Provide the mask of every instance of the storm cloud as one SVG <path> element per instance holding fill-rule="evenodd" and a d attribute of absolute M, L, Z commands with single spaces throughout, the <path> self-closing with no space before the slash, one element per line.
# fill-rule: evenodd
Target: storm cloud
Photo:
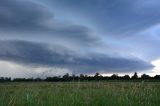
<path fill-rule="evenodd" d="M 94 36 L 94 35 L 90 29 L 84 26 L 78 25 L 76 25 L 69 23 L 68 24 L 64 22 L 63 23 L 59 22 L 55 19 L 54 18 L 53 14 L 46 8 L 42 6 L 28 1 L 22 0 L 17 0 L 13 1 L 9 0 L 1 0 L 0 3 L 0 25 L 1 31 L 5 30 L 9 32 L 13 32 L 20 33 L 20 38 L 22 38 L 24 33 L 26 33 L 28 34 L 24 36 L 30 36 L 30 39 L 35 36 L 36 37 L 40 37 L 45 36 L 45 37 L 50 39 L 51 37 L 54 41 L 55 37 L 57 40 L 58 38 L 68 40 L 70 41 L 71 40 L 74 42 L 82 42 L 87 45 L 89 46 L 94 44 L 99 43 L 99 41 L 98 37 Z M 10 38 L 10 36 L 14 36 L 12 35 L 5 35 L 5 37 Z M 40 33 L 43 33 L 43 35 L 38 34 Z M 34 31 L 34 34 L 30 34 L 33 33 Z"/>
<path fill-rule="evenodd" d="M 15 1 L 7 0 L 1 0 L 0 3 L 0 27 L 6 29 L 11 30 L 15 30 L 19 28 L 23 30 L 29 30 L 27 29 L 33 30 L 33 28 L 36 29 L 41 28 L 44 26 L 40 24 L 42 24 L 47 20 L 52 18 L 53 16 L 43 7 L 34 3 L 22 0 L 13 0 Z"/>
<path fill-rule="evenodd" d="M 9 41 L 0 41 L 0 59 L 4 60 L 13 61 L 19 63 L 31 65 L 36 66 L 42 66 L 59 67 L 63 67 L 68 68 L 73 71 L 74 70 L 76 70 L 80 72 L 86 73 L 100 71 L 98 70 L 103 70 L 107 72 L 110 71 L 120 72 L 129 71 L 144 70 L 149 69 L 154 67 L 150 64 L 146 62 L 142 61 L 138 59 L 117 58 L 106 56 L 108 55 L 96 54 L 92 54 L 86 57 L 76 56 L 74 52 L 67 50 L 62 52 L 58 52 L 51 50 L 47 49 L 47 45 L 36 43 L 31 42 L 27 41 L 11 41 L 7 40 Z M 64 50 L 66 50 L 62 48 L 61 48 L 59 48 Z"/>
<path fill-rule="evenodd" d="M 158 10 L 160 9 L 159 4 L 160 6 L 160 2 L 157 0 L 151 0 L 153 1 L 145 0 L 133 0 L 135 1 L 129 0 L 100 0 L 102 1 L 94 0 L 68 0 L 67 2 L 64 0 L 58 1 L 60 0 L 56 0 L 52 1 L 57 3 L 58 4 L 57 8 L 62 6 L 68 10 L 65 11 L 71 11 L 76 14 L 77 10 L 78 12 L 78 14 L 85 15 L 87 15 L 88 20 L 86 21 L 90 21 L 93 26 L 94 24 L 96 28 L 101 31 L 108 36 L 127 36 L 132 35 L 139 32 L 144 30 L 150 27 L 155 25 L 160 22 L 160 13 Z M 51 0 L 46 0 L 49 1 Z"/>
<path fill-rule="evenodd" d="M 7 61 L 12 63 L 32 67 L 58 68 L 63 70 L 65 69 L 78 73 L 86 73 L 88 74 L 100 71 L 114 73 L 126 73 L 136 71 L 144 71 L 151 70 L 155 67 L 151 63 L 160 56 L 156 51 L 160 51 L 158 46 L 160 38 L 159 38 L 158 34 L 160 18 L 159 6 L 160 2 L 155 0 L 151 1 L 139 0 L 132 1 L 128 0 L 100 0 L 102 1 L 94 0 L 68 0 L 66 3 L 66 0 L 26 0 L 0 0 L 0 61 Z"/>

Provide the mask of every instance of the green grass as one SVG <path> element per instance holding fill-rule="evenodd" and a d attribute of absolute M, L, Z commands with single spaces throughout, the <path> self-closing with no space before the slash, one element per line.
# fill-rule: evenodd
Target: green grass
<path fill-rule="evenodd" d="M 15 83 L 0 83 L 0 106 L 160 106 L 160 82 L 69 82 L 65 83 L 63 82 L 59 83 L 37 82 L 19 83 L 13 82 Z"/>

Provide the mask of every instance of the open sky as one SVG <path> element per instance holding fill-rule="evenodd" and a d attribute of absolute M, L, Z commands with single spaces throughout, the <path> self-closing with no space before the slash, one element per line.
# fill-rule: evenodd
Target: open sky
<path fill-rule="evenodd" d="M 160 74 L 160 7 L 160 0 L 0 0 L 0 76 L 13 77 L 41 77 L 57 75 L 62 75 L 66 73 L 75 74 L 91 74 L 98 72 L 105 74 L 110 74 L 114 73 L 121 74 L 130 74 L 134 72 L 150 74 L 151 75 Z"/>

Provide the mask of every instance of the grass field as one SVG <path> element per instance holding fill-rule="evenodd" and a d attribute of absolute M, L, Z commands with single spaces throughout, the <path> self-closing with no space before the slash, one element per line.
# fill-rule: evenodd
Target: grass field
<path fill-rule="evenodd" d="M 58 83 L 44 82 L 32 82 L 20 83 L 12 82 L 10 83 L 0 83 L 0 106 L 160 106 L 160 83 L 158 82 L 65 82 Z"/>

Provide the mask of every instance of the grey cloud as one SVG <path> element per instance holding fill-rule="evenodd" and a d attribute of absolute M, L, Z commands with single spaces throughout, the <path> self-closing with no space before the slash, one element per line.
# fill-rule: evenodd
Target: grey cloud
<path fill-rule="evenodd" d="M 12 61 L 21 64 L 29 65 L 34 66 L 54 67 L 67 68 L 78 73 L 90 73 L 98 71 L 115 72 L 126 72 L 152 69 L 153 67 L 150 63 L 134 58 L 130 58 L 115 57 L 111 57 L 107 55 L 98 54 L 98 53 L 89 54 L 85 56 L 79 55 L 78 51 L 90 51 L 89 53 L 93 52 L 96 47 L 94 46 L 101 46 L 101 42 L 98 37 L 94 36 L 93 32 L 88 28 L 84 26 L 64 23 L 60 23 L 55 20 L 56 16 L 53 17 L 53 13 L 49 11 L 46 7 L 33 2 L 34 1 L 20 0 L 0 0 L 0 31 L 4 31 L 6 35 L 0 35 L 8 39 L 16 39 L 14 40 L 0 40 L 0 59 L 3 60 Z M 101 30 L 105 30 L 108 34 L 114 35 L 120 35 L 127 32 L 126 31 L 134 33 L 147 27 L 153 25 L 159 21 L 159 12 L 153 16 L 152 13 L 154 9 L 151 8 L 150 12 L 145 12 L 146 8 L 139 9 L 134 7 L 133 2 L 126 0 L 123 1 L 119 0 L 115 1 L 111 0 L 105 0 L 99 1 L 95 0 L 91 1 L 87 1 L 81 0 L 85 3 L 78 3 L 82 1 L 75 0 L 72 5 L 71 1 L 67 1 L 70 5 L 67 7 L 63 6 L 63 9 L 70 7 L 79 13 L 78 8 L 80 8 L 81 13 L 86 13 L 91 21 L 97 25 Z M 67 49 L 66 47 L 71 46 L 73 49 L 72 44 L 77 49 L 73 51 Z M 42 42 L 44 39 L 46 43 L 55 42 L 50 45 L 41 43 L 37 43 L 34 41 Z M 22 36 L 23 40 L 15 40 L 20 38 L 15 34 Z M 87 6 L 83 8 L 83 4 L 86 4 Z M 63 1 L 57 1 L 61 4 Z M 102 49 L 98 49 L 100 53 Z M 57 45 L 62 44 L 62 47 Z M 109 50 L 108 48 L 104 47 L 105 49 Z M 16 33 L 12 34 L 12 31 Z M 66 5 L 66 0 L 64 4 Z M 144 16 L 146 17 L 144 20 Z M 64 43 L 64 41 L 68 43 Z M 81 46 L 82 48 L 78 47 Z M 52 47 L 52 49 L 49 48 Z"/>
<path fill-rule="evenodd" d="M 107 72 L 111 71 L 114 72 L 127 72 L 141 70 L 145 70 L 153 68 L 153 66 L 151 64 L 138 59 L 131 59 L 123 58 L 119 57 L 119 58 L 110 57 L 106 55 L 98 54 L 92 54 L 88 56 L 85 57 L 74 54 L 74 51 L 72 54 L 72 51 L 66 49 L 60 48 L 61 49 L 65 51 L 63 53 L 48 49 L 47 50 L 47 45 L 42 44 L 38 43 L 35 43 L 27 41 L 10 40 L 4 41 L 5 40 L 1 41 L 0 42 L 0 59 L 3 60 L 7 60 L 19 63 L 21 63 L 36 66 L 41 66 L 58 67 L 67 68 L 78 73 L 82 73 L 80 72 L 86 73 L 90 73 L 98 71 L 104 70 Z"/>
<path fill-rule="evenodd" d="M 1 0 L 0 3 L 0 27 L 5 29 L 6 28 L 11 30 L 24 29 L 31 29 L 35 28 L 35 29 L 43 27 L 41 24 L 42 23 L 46 21 L 46 19 L 51 19 L 53 17 L 52 14 L 49 13 L 47 9 L 44 8 L 44 7 L 31 2 L 23 0 L 13 0 L 15 1 L 7 0 Z"/>
<path fill-rule="evenodd" d="M 24 0 L 17 0 L 13 1 L 9 0 L 0 0 L 0 25 L 1 31 L 12 32 L 20 33 L 22 37 L 23 36 L 25 35 L 22 33 L 27 33 L 27 36 L 33 37 L 37 37 L 46 36 L 46 38 L 48 37 L 54 40 L 54 38 L 59 38 L 69 40 L 70 42 L 79 43 L 83 44 L 87 46 L 93 45 L 100 44 L 100 42 L 99 38 L 94 35 L 90 29 L 84 26 L 69 24 L 64 23 L 66 22 L 60 23 L 56 21 L 58 20 L 55 20 L 52 13 L 44 6 L 42 6 L 33 2 Z M 14 36 L 9 34 L 4 37 L 10 38 L 10 36 Z M 31 33 L 35 32 L 34 33 L 34 34 Z"/>
<path fill-rule="evenodd" d="M 75 12 L 76 14 L 77 10 L 80 14 L 85 15 L 87 15 L 89 19 L 89 21 L 91 21 L 93 25 L 95 25 L 97 29 L 104 32 L 109 36 L 117 35 L 116 36 L 116 37 L 122 35 L 127 35 L 125 36 L 132 35 L 152 26 L 155 25 L 160 22 L 160 13 L 158 10 L 160 9 L 159 4 L 160 6 L 160 2 L 156 0 L 149 1 L 143 0 L 113 0 L 87 0 L 68 0 L 67 2 L 64 0 L 58 1 L 60 0 L 55 0 L 58 5 L 59 3 L 59 6 L 62 6 L 70 11 Z M 50 0 L 48 1 L 52 2 Z"/>
<path fill-rule="evenodd" d="M 148 31 L 142 34 L 138 34 L 125 40 L 126 43 L 131 43 L 134 48 L 132 49 L 134 49 L 133 52 L 137 55 L 141 55 L 141 58 L 142 56 L 145 60 L 152 61 L 160 58 L 159 57 L 160 48 L 159 46 L 160 44 L 159 39 L 160 41 L 159 33 L 155 33 L 155 32 L 151 30 L 152 31 Z"/>

